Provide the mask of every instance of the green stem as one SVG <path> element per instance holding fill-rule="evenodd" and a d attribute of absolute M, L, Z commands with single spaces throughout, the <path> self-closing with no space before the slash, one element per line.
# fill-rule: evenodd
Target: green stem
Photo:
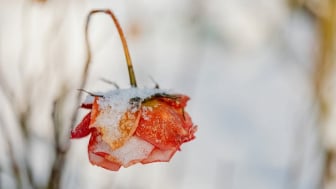
<path fill-rule="evenodd" d="M 88 26 L 90 22 L 89 21 L 91 16 L 96 13 L 104 13 L 110 15 L 116 27 L 120 37 L 124 51 L 125 56 L 129 74 L 130 82 L 131 87 L 137 87 L 137 85 L 134 71 L 130 55 L 125 37 L 121 27 L 116 17 L 112 11 L 108 9 L 104 10 L 92 10 L 89 14 L 87 18 L 86 26 L 85 31 L 86 29 L 85 36 L 86 40 L 86 44 L 88 48 L 88 51 L 90 51 L 90 48 L 88 40 Z"/>

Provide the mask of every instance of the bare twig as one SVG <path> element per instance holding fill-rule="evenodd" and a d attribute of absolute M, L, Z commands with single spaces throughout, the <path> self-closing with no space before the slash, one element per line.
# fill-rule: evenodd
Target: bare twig
<path fill-rule="evenodd" d="M 56 155 L 55 160 L 52 167 L 47 187 L 49 189 L 57 189 L 61 188 L 61 175 L 63 171 L 65 164 L 66 156 L 69 146 L 69 140 L 67 137 L 65 144 L 61 144 L 63 143 L 61 135 L 63 126 L 62 118 L 59 114 L 59 113 L 63 106 L 64 108 L 64 104 L 68 91 L 66 87 L 64 87 L 60 94 L 54 101 L 53 106 L 52 117 L 54 128 L 55 153 Z"/>
<path fill-rule="evenodd" d="M 19 185 L 16 187 L 20 188 L 23 188 L 21 175 L 20 174 L 20 170 L 14 154 L 13 149 L 14 149 L 9 137 L 7 130 L 4 125 L 4 121 L 3 121 L 0 116 L 0 123 L 2 136 L 8 148 L 8 154 L 10 162 L 11 169 L 13 172 L 16 182 Z"/>
<path fill-rule="evenodd" d="M 335 48 L 336 30 L 335 26 L 336 22 L 336 1 L 333 0 L 323 1 L 329 5 L 324 7 L 323 14 L 315 14 L 318 20 L 320 32 L 320 52 L 317 62 L 316 69 L 314 77 L 314 82 L 315 92 L 316 98 L 319 104 L 320 111 L 319 116 L 319 120 L 323 127 L 320 129 L 324 131 L 326 123 L 330 117 L 332 107 L 331 106 L 331 98 L 328 94 L 327 88 L 331 80 L 332 74 L 335 69 L 335 61 L 336 61 L 334 56 Z M 326 188 L 328 184 L 333 178 L 332 167 L 332 163 L 336 160 L 335 153 L 331 147 L 326 144 L 325 152 L 324 183 L 324 188 Z"/>
<path fill-rule="evenodd" d="M 317 116 L 320 127 L 319 129 L 322 133 L 321 143 L 326 142 L 326 136 L 323 132 L 331 116 L 331 110 L 335 108 L 332 105 L 332 98 L 329 94 L 328 88 L 329 86 L 335 70 L 335 56 L 334 54 L 335 50 L 336 28 L 335 29 L 336 21 L 336 1 L 334 0 L 313 1 L 293 0 L 288 0 L 293 8 L 294 7 L 304 8 L 310 15 L 316 19 L 319 32 L 319 53 L 316 61 L 315 70 L 313 77 L 313 84 L 315 96 L 319 111 Z M 330 146 L 330 144 L 325 143 L 323 148 L 325 158 L 324 165 L 324 172 L 322 176 L 323 178 L 320 188 L 327 188 L 327 186 L 334 178 L 332 171 L 332 163 L 336 161 L 335 151 Z"/>
<path fill-rule="evenodd" d="M 326 121 L 330 118 L 331 102 L 330 96 L 327 96 L 326 89 L 330 81 L 331 77 L 335 67 L 335 60 L 334 56 L 336 33 L 335 27 L 336 21 L 336 2 L 332 0 L 329 3 L 328 10 L 325 12 L 329 13 L 324 17 L 319 17 L 320 30 L 321 34 L 320 37 L 321 44 L 320 51 L 320 55 L 317 64 L 315 75 L 315 88 L 317 99 L 319 103 L 320 107 L 320 120 L 323 125 L 325 125 Z M 325 154 L 326 158 L 324 171 L 325 169 L 324 177 L 325 187 L 328 182 L 332 180 L 332 162 L 335 161 L 335 153 L 327 145 Z"/>

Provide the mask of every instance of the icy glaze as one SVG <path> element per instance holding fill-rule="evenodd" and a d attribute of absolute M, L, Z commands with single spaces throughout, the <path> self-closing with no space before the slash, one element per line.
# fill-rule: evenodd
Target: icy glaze
<path fill-rule="evenodd" d="M 98 131 L 102 133 L 102 140 L 108 144 L 109 144 L 112 149 L 116 149 L 120 147 L 125 144 L 129 137 L 133 135 L 138 125 L 140 117 L 141 112 L 140 107 L 142 101 L 147 98 L 159 93 L 167 93 L 167 90 L 155 89 L 143 89 L 132 88 L 128 89 L 124 89 L 111 91 L 104 94 L 98 94 L 104 97 L 97 97 L 93 98 L 93 105 L 92 116 L 93 118 L 90 127 L 95 127 Z M 92 99 L 88 97 L 85 103 L 90 103 Z M 136 99 L 135 103 L 130 99 Z"/>

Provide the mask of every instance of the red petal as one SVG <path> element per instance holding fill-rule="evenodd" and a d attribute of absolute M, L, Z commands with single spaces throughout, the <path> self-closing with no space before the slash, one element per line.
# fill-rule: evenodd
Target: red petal
<path fill-rule="evenodd" d="M 98 132 L 96 129 L 93 129 L 92 132 L 88 147 L 88 153 L 90 162 L 94 165 L 96 165 L 112 171 L 117 171 L 120 169 L 121 165 L 121 164 L 116 161 L 112 161 L 112 160 L 107 153 L 99 152 L 97 152 L 95 151 L 100 142 L 102 142 Z"/>
<path fill-rule="evenodd" d="M 71 137 L 72 139 L 77 138 L 81 138 L 86 136 L 90 134 L 91 130 L 89 127 L 90 123 L 91 112 L 87 114 L 83 119 L 76 127 L 75 129 L 71 131 Z"/>
<path fill-rule="evenodd" d="M 91 124 L 93 124 L 96 120 L 97 117 L 100 113 L 98 101 L 98 99 L 100 98 L 96 97 L 94 98 L 94 102 L 92 106 L 91 117 Z"/>
<path fill-rule="evenodd" d="M 94 129 L 91 136 L 88 148 L 90 162 L 95 165 L 114 171 L 116 171 L 122 166 L 127 167 L 140 162 L 144 159 L 146 159 L 153 150 L 154 146 L 147 142 L 135 136 L 131 137 L 129 141 L 125 143 L 125 145 L 115 150 L 114 150 L 106 143 L 102 139 L 99 132 L 95 129 Z"/>
<path fill-rule="evenodd" d="M 194 138 L 193 133 L 189 131 L 193 126 L 190 120 L 185 119 L 182 112 L 182 109 L 177 109 L 165 103 L 155 100 L 143 104 L 143 106 L 141 117 L 138 127 L 135 134 L 157 147 L 163 150 L 179 149 L 180 146 L 183 142 L 188 141 Z"/>
<path fill-rule="evenodd" d="M 95 128 L 99 131 L 103 141 L 107 143 L 113 150 L 115 150 L 123 146 L 130 138 L 134 133 L 138 125 L 140 118 L 140 111 L 134 111 L 136 112 L 131 111 L 121 112 L 124 114 L 119 118 L 113 114 L 121 113 L 117 111 L 114 111 L 114 107 L 108 107 L 100 108 L 98 101 L 99 97 L 95 97 L 92 109 L 91 115 L 91 119 L 90 128 Z M 103 101 L 105 99 L 100 99 Z"/>
<path fill-rule="evenodd" d="M 171 95 L 175 97 L 176 98 L 160 97 L 158 99 L 165 102 L 171 106 L 175 107 L 176 108 L 184 108 L 186 106 L 187 102 L 190 98 L 188 96 L 184 95 Z"/>
<path fill-rule="evenodd" d="M 88 104 L 83 103 L 82 105 L 81 103 L 81 108 L 88 109 L 92 109 L 92 105 L 94 105 L 92 103 L 88 103 Z"/>
<path fill-rule="evenodd" d="M 121 165 L 117 163 L 110 161 L 103 156 L 101 156 L 97 154 L 90 152 L 89 153 L 89 159 L 92 164 L 95 165 L 99 166 L 112 171 L 118 171 L 120 169 Z"/>
<path fill-rule="evenodd" d="M 155 148 L 151 153 L 148 158 L 145 159 L 140 162 L 144 164 L 155 162 L 166 162 L 170 161 L 170 160 L 177 150 L 176 149 L 166 150 L 162 150 L 158 148 Z"/>
<path fill-rule="evenodd" d="M 195 137 L 194 135 L 197 130 L 197 126 L 193 125 L 191 118 L 187 112 L 184 112 L 183 115 L 185 123 L 184 126 L 183 124 L 185 130 L 188 131 L 188 136 L 187 134 L 183 141 L 183 142 L 187 142 L 196 138 Z"/>

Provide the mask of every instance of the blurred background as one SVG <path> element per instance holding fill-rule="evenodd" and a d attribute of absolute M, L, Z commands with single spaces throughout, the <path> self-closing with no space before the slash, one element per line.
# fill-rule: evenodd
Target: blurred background
<path fill-rule="evenodd" d="M 331 189 L 336 188 L 336 99 L 335 54 L 336 0 L 185 0 L 142 1 L 92 0 L 0 0 L 0 188 L 41 189 L 47 188 L 118 189 L 187 189 L 191 188 L 198 189 Z M 118 172 L 112 172 L 89 164 L 87 153 L 88 138 L 69 141 L 69 134 L 73 119 L 77 124 L 86 112 L 77 108 L 83 97 L 77 95 L 84 76 L 84 67 L 87 57 L 84 35 L 85 20 L 89 10 L 110 8 L 115 12 L 124 30 L 140 87 L 151 87 L 155 85 L 150 77 L 160 84 L 161 88 L 173 89 L 191 96 L 187 109 L 199 129 L 195 140 L 182 146 L 182 151 L 177 153 L 170 162 L 144 165 L 136 165 Z M 113 87 L 103 82 L 101 78 L 114 81 L 124 88 L 130 87 L 123 53 L 119 37 L 110 18 L 104 14 L 92 16 L 89 35 L 92 52 L 92 62 L 84 89 L 91 91 L 109 91 Z"/>

